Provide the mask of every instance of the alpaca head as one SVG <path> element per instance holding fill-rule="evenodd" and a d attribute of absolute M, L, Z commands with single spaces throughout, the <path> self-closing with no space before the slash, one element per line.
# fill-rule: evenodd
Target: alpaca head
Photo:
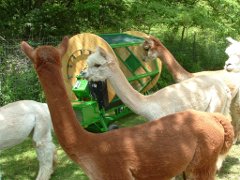
<path fill-rule="evenodd" d="M 228 56 L 228 60 L 225 63 L 224 69 L 230 72 L 240 72 L 240 42 L 235 40 L 230 37 L 227 38 L 227 39 L 230 43 L 230 45 L 226 48 L 225 52 Z"/>
<path fill-rule="evenodd" d="M 85 69 L 82 73 L 83 76 L 90 81 L 104 81 L 109 77 L 111 76 L 110 69 L 110 65 L 114 63 L 113 60 L 113 58 L 108 54 L 107 54 L 105 50 L 100 47 L 97 47 L 95 52 L 90 55 L 89 56 L 87 59 L 87 69 Z"/>
<path fill-rule="evenodd" d="M 157 46 L 162 45 L 159 40 L 158 40 L 155 38 L 151 36 L 147 37 L 149 38 L 146 38 L 142 46 L 144 50 L 146 53 L 146 58 L 143 59 L 146 61 L 148 61 L 153 60 L 157 58 L 159 54 L 158 53 Z"/>
<path fill-rule="evenodd" d="M 61 61 L 60 60 L 61 58 L 65 53 L 67 49 L 68 45 L 68 37 L 64 37 L 62 41 L 59 46 L 59 47 L 56 48 L 52 46 L 39 46 L 39 47 L 35 49 L 32 47 L 26 42 L 25 41 L 21 42 L 21 48 L 22 50 L 26 55 L 33 63 L 36 69 L 42 65 L 42 64 L 51 63 L 61 65 Z"/>

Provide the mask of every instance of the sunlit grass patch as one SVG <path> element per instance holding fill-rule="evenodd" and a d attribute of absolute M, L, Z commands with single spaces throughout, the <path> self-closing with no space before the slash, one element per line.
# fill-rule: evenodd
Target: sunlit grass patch
<path fill-rule="evenodd" d="M 38 163 L 35 150 L 31 139 L 29 138 L 22 143 L 12 148 L 8 149 L 2 151 L 0 155 L 0 170 L 2 174 L 3 180 L 21 180 L 34 179 L 37 174 L 38 170 Z"/>
<path fill-rule="evenodd" d="M 226 159 L 223 164 L 221 171 L 218 174 L 217 179 L 220 180 L 240 180 L 240 142 L 236 143 L 238 144 L 233 145 L 233 146 L 230 151 Z"/>

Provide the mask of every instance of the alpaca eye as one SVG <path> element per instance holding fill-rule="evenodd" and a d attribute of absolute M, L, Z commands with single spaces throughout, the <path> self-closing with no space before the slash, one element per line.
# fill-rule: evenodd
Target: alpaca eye
<path fill-rule="evenodd" d="M 101 66 L 101 64 L 94 64 L 94 68 L 95 67 L 97 68 Z"/>
<path fill-rule="evenodd" d="M 148 46 L 144 46 L 144 50 L 147 51 L 151 48 Z"/>

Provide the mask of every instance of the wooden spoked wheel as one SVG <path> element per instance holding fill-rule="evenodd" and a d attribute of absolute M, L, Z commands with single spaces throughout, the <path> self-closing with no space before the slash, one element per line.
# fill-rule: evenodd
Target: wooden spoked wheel
<path fill-rule="evenodd" d="M 118 60 L 121 69 L 127 78 L 130 78 L 139 75 L 152 72 L 156 72 L 154 76 L 147 76 L 139 80 L 135 80 L 131 82 L 132 86 L 137 90 L 143 93 L 152 88 L 156 84 L 161 72 L 161 68 L 162 66 L 160 61 L 156 61 L 148 62 L 143 61 L 144 53 L 145 53 L 141 45 L 137 45 L 126 47 L 118 47 L 112 48 L 109 43 L 99 36 L 94 34 L 88 33 L 84 33 L 73 36 L 69 40 L 69 46 L 67 51 L 63 58 L 62 66 L 62 70 L 65 83 L 68 94 L 71 101 L 77 99 L 72 91 L 72 88 L 76 81 L 76 76 L 79 75 L 82 70 L 86 68 L 86 62 L 87 58 L 90 54 L 96 50 L 97 46 L 102 47 L 106 52 L 111 54 L 114 58 Z M 111 85 L 107 81 L 108 95 L 109 102 L 114 98 L 116 94 Z M 143 38 L 147 37 L 147 35 L 143 33 L 136 31 L 129 31 L 124 34 L 128 34 Z M 125 67 L 133 62 L 126 62 L 134 60 L 141 66 L 134 67 L 134 73 L 131 67 Z M 130 55 L 136 57 L 135 59 L 128 58 Z M 133 63 L 134 66 L 137 63 Z M 146 84 L 143 86 L 144 82 Z"/>
<path fill-rule="evenodd" d="M 108 44 L 108 43 L 98 36 L 90 33 L 84 33 L 73 36 L 69 40 L 69 46 L 67 51 L 63 58 L 62 66 L 63 64 L 62 70 L 64 78 L 65 83 L 70 100 L 75 100 L 76 98 L 73 92 L 72 93 L 72 88 L 76 81 L 76 76 L 79 75 L 82 70 L 86 68 L 86 62 L 87 58 L 91 53 L 95 51 L 97 46 L 101 47 L 106 51 L 116 58 L 114 53 L 112 49 Z M 111 97 L 115 95 L 113 94 L 114 95 L 109 94 L 110 99 L 112 99 Z M 110 92 L 114 92 L 115 91 L 110 90 Z"/>

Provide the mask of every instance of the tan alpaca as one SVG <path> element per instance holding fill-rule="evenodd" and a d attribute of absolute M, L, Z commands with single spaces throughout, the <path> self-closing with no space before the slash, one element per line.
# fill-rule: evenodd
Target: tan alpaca
<path fill-rule="evenodd" d="M 233 130 L 231 125 L 228 120 L 222 114 L 200 112 L 192 110 L 181 112 L 164 117 L 158 120 L 147 123 L 130 128 L 124 128 L 100 134 L 95 134 L 88 132 L 81 127 L 77 120 L 67 95 L 61 71 L 61 59 L 67 48 L 68 42 L 68 38 L 64 38 L 59 47 L 55 48 L 51 46 L 41 46 L 34 49 L 25 42 L 21 42 L 21 47 L 25 54 L 30 58 L 33 63 L 46 96 L 55 132 L 60 144 L 71 159 L 78 163 L 90 179 L 97 180 L 131 180 L 135 179 L 168 180 L 184 171 L 191 177 L 197 180 L 210 180 L 214 179 L 216 168 L 216 161 L 220 155 L 225 155 L 231 146 L 233 139 Z"/>
<path fill-rule="evenodd" d="M 239 111 L 240 103 L 240 97 L 239 93 L 240 81 L 240 66 L 235 66 L 233 67 L 226 64 L 231 61 L 226 61 L 225 68 L 233 68 L 233 70 L 228 72 L 226 70 L 208 71 L 204 71 L 195 73 L 191 73 L 185 70 L 177 61 L 174 57 L 168 50 L 157 38 L 151 36 L 143 42 L 143 47 L 147 52 L 147 59 L 151 59 L 160 58 L 162 62 L 166 65 L 169 71 L 172 75 L 175 81 L 178 82 L 194 77 L 202 75 L 208 75 L 206 76 L 216 77 L 223 80 L 224 83 L 228 86 L 231 91 L 232 97 L 233 97 L 230 108 L 232 119 L 232 123 L 234 127 L 236 139 L 239 135 L 240 131 L 240 109 Z M 237 53 L 240 51 L 240 47 L 239 42 L 230 38 L 226 38 L 231 44 L 226 50 L 227 55 L 232 58 L 235 58 Z"/>

